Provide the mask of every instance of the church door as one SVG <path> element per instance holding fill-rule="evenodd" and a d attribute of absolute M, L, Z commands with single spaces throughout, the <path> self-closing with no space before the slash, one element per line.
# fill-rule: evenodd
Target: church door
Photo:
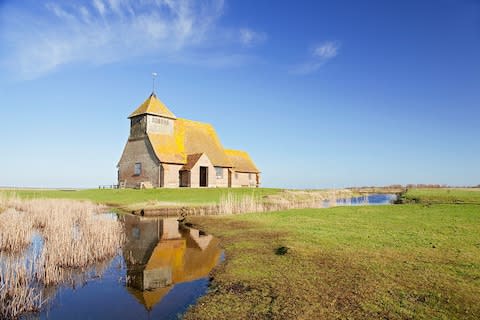
<path fill-rule="evenodd" d="M 201 165 L 200 170 L 200 187 L 207 187 L 208 185 L 208 167 L 202 167 Z"/>

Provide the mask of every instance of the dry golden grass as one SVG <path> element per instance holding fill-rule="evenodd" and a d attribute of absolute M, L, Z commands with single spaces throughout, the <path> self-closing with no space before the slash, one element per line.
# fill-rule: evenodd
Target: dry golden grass
<path fill-rule="evenodd" d="M 230 193 L 226 194 L 228 195 L 222 197 L 217 207 L 217 214 L 224 215 L 240 213 L 253 212 L 264 212 L 266 208 L 265 207 L 261 199 L 256 198 L 253 194 L 240 196 Z"/>
<path fill-rule="evenodd" d="M 157 203 L 152 203 L 148 207 L 146 203 L 144 208 L 147 213 L 150 208 L 157 208 L 149 211 L 154 215 L 168 215 L 169 211 L 174 215 L 197 216 L 220 215 L 227 215 L 245 213 L 267 212 L 283 210 L 309 208 L 322 208 L 327 205 L 331 207 L 336 205 L 338 199 L 350 199 L 354 194 L 348 190 L 329 190 L 307 191 L 300 191 L 286 190 L 269 196 L 259 197 L 254 188 L 248 193 L 229 192 L 222 195 L 218 204 L 214 204 L 195 207 L 183 207 L 179 204 L 166 208 L 162 211 Z"/>
<path fill-rule="evenodd" d="M 35 285 L 35 260 L 14 258 L 5 256 L 0 253 L 0 318 L 5 319 L 12 319 L 17 318 L 22 314 L 26 312 L 31 312 L 38 311 L 44 303 L 42 293 Z"/>
<path fill-rule="evenodd" d="M 63 270 L 70 268 L 82 268 L 107 259 L 115 255 L 123 240 L 122 227 L 120 223 L 112 219 L 101 216 L 94 216 L 89 219 L 81 220 L 69 228 L 61 228 L 61 221 L 57 221 L 58 225 L 54 226 L 47 225 L 46 230 L 53 229 L 46 234 L 48 234 L 42 254 L 41 259 L 44 266 L 44 273 L 40 279 L 46 284 L 54 284 L 63 281 Z"/>
<path fill-rule="evenodd" d="M 14 209 L 8 209 L 1 214 L 0 225 L 0 251 L 12 253 L 19 252 L 25 249 L 30 244 L 33 231 L 33 220 L 31 216 L 17 211 Z"/>
<path fill-rule="evenodd" d="M 337 205 L 337 199 L 350 199 L 355 195 L 349 190 L 341 189 L 339 190 L 317 190 L 307 191 L 286 190 L 279 193 L 261 198 L 255 196 L 254 191 L 249 195 L 240 195 L 229 193 L 221 197 L 219 204 L 211 210 L 210 214 L 225 215 L 241 213 L 249 213 L 268 212 L 295 209 L 316 208 L 324 208 L 326 205 L 330 207 Z"/>
<path fill-rule="evenodd" d="M 39 284 L 52 285 L 73 281 L 73 277 L 78 273 L 71 270 L 82 271 L 93 265 L 113 257 L 121 246 L 124 240 L 123 228 L 120 221 L 109 215 L 101 214 L 105 212 L 105 207 L 96 205 L 90 202 L 67 200 L 43 199 L 22 200 L 15 196 L 5 197 L 0 196 L 0 207 L 7 209 L 0 216 L 0 261 L 2 268 L 0 283 L 1 288 L 0 303 L 0 314 L 6 314 L 10 318 L 18 317 L 21 313 L 38 309 Z M 33 253 L 24 251 L 31 242 L 34 232 L 39 232 L 44 240 L 41 252 Z M 20 260 L 7 258 L 6 254 L 20 254 Z"/>

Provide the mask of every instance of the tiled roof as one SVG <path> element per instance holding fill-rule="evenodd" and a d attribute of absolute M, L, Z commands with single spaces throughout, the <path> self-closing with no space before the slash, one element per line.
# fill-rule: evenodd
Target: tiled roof
<path fill-rule="evenodd" d="M 182 170 L 191 170 L 195 165 L 201 157 L 203 154 L 204 153 L 200 153 L 196 154 L 193 154 L 187 155 L 187 160 L 186 164 L 182 167 Z"/>
<path fill-rule="evenodd" d="M 227 167 L 233 167 L 227 156 L 215 130 L 212 125 L 205 123 L 183 119 L 179 119 L 175 121 L 177 126 L 184 128 L 184 145 L 186 154 L 205 153 L 214 166 Z"/>
<path fill-rule="evenodd" d="M 148 133 L 148 137 L 156 156 L 162 162 L 169 163 L 186 164 L 186 155 L 183 140 L 179 134 L 171 135 L 166 134 L 162 134 Z"/>
<path fill-rule="evenodd" d="M 161 162 L 187 164 L 187 155 L 192 154 L 205 153 L 214 166 L 227 167 L 233 167 L 223 148 L 214 128 L 210 124 L 178 118 L 174 123 L 174 130 L 173 135 L 149 133 L 148 136 L 156 155 Z"/>
<path fill-rule="evenodd" d="M 156 115 L 172 119 L 176 119 L 176 116 L 169 110 L 165 104 L 158 99 L 154 93 L 153 93 L 132 113 L 129 118 L 144 114 L 149 114 Z"/>
<path fill-rule="evenodd" d="M 236 171 L 240 172 L 255 173 L 259 173 L 259 171 L 255 165 L 247 152 L 239 150 L 233 150 L 225 149 L 225 152 L 233 165 L 233 169 Z"/>

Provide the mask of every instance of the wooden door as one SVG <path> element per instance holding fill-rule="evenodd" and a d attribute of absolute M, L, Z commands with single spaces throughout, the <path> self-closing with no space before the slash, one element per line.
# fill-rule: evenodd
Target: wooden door
<path fill-rule="evenodd" d="M 208 167 L 202 167 L 201 165 L 200 170 L 200 187 L 207 187 L 208 185 Z"/>

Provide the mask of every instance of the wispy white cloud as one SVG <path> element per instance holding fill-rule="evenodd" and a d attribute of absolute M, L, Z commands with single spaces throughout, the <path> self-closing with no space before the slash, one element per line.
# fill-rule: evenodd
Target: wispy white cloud
<path fill-rule="evenodd" d="M 241 43 L 245 46 L 252 46 L 252 45 L 260 43 L 266 40 L 267 37 L 265 33 L 261 32 L 257 32 L 251 29 L 247 28 L 240 28 L 239 33 L 240 37 L 239 38 Z"/>
<path fill-rule="evenodd" d="M 329 59 L 334 57 L 338 55 L 339 46 L 338 42 L 335 42 L 327 41 L 315 47 L 313 51 L 313 55 L 316 57 L 323 59 Z"/>
<path fill-rule="evenodd" d="M 5 20 L 0 35 L 0 40 L 8 44 L 9 50 L 0 56 L 2 66 L 12 70 L 22 78 L 35 78 L 56 70 L 65 65 L 82 63 L 103 64 L 139 57 L 163 58 L 172 61 L 183 61 L 189 56 L 194 56 L 198 59 L 206 58 L 208 65 L 212 64 L 211 57 L 216 55 L 222 61 L 217 65 L 227 65 L 228 57 L 235 57 L 234 61 L 239 61 L 238 56 L 235 52 L 235 45 L 251 46 L 266 40 L 266 34 L 251 29 L 239 28 L 223 28 L 218 22 L 224 11 L 224 0 L 91 0 L 82 5 L 72 2 L 50 2 L 46 4 L 42 15 L 26 12 L 3 12 L 5 17 L 23 15 L 25 21 L 33 21 L 29 24 L 24 24 L 20 29 L 15 19 Z M 18 8 L 7 8 L 6 10 L 21 10 Z M 224 56 L 220 52 L 228 52 Z"/>
<path fill-rule="evenodd" d="M 106 8 L 104 2 L 101 0 L 93 0 L 93 5 L 98 12 L 102 17 L 104 17 L 106 10 Z"/>
<path fill-rule="evenodd" d="M 305 75 L 310 74 L 315 72 L 328 62 L 330 60 L 334 58 L 338 55 L 340 47 L 340 43 L 336 41 L 326 41 L 313 47 L 310 54 L 308 61 L 301 64 L 297 65 L 292 68 L 291 72 L 295 74 Z"/>

